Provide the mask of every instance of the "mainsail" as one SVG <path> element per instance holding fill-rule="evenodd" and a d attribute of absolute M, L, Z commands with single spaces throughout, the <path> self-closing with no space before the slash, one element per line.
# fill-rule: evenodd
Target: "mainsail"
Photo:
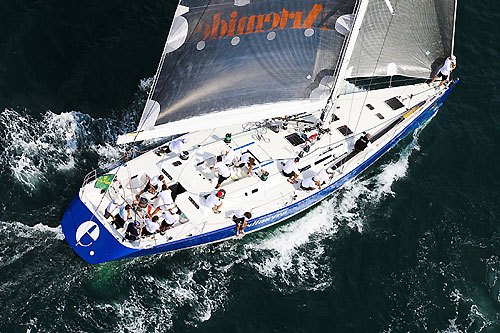
<path fill-rule="evenodd" d="M 346 77 L 354 78 L 359 77 L 387 76 L 398 75 L 419 78 L 428 78 L 435 73 L 451 53 L 456 0 L 370 0 L 361 27 L 347 70 Z"/>
<path fill-rule="evenodd" d="M 331 90 L 332 76 L 337 65 L 344 40 L 349 28 L 347 16 L 353 13 L 356 0 L 181 0 L 176 12 L 161 61 L 154 86 L 146 104 L 137 132 L 120 137 L 118 142 L 122 143 L 216 127 L 247 121 L 254 121 L 282 115 L 314 110 L 324 106 Z"/>

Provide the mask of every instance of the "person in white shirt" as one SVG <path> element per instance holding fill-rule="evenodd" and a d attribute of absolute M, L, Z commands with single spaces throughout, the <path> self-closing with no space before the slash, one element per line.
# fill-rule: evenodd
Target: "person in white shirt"
<path fill-rule="evenodd" d="M 245 166 L 246 164 L 248 167 L 248 174 L 250 174 L 252 170 L 255 165 L 255 160 L 251 154 L 248 151 L 242 155 L 236 165 L 237 168 L 241 168 Z"/>
<path fill-rule="evenodd" d="M 166 230 L 171 228 L 175 223 L 179 222 L 180 218 L 180 215 L 171 211 L 167 211 L 169 212 L 164 212 L 161 216 L 161 218 L 163 218 L 161 225 L 162 230 Z"/>
<path fill-rule="evenodd" d="M 148 181 L 143 190 L 140 191 L 136 196 L 136 198 L 139 198 L 144 192 L 148 192 L 154 194 L 156 194 L 159 186 L 162 182 L 165 186 L 167 184 L 166 183 L 163 175 L 159 175 L 153 177 Z"/>
<path fill-rule="evenodd" d="M 237 156 L 234 150 L 232 149 L 227 150 L 222 152 L 222 157 L 223 161 L 227 166 L 231 166 L 236 159 Z"/>
<path fill-rule="evenodd" d="M 298 176 L 300 175 L 300 171 L 297 165 L 298 161 L 299 163 L 299 159 L 298 157 L 292 160 L 288 160 L 284 167 L 283 168 L 282 172 L 284 176 L 289 178 L 288 181 L 293 184 Z"/>
<path fill-rule="evenodd" d="M 189 151 L 184 151 L 184 146 L 187 142 L 187 139 L 183 138 L 179 138 L 181 139 L 176 139 L 171 141 L 166 147 L 161 148 L 155 152 L 158 156 L 161 156 L 161 154 L 168 153 L 172 152 L 178 154 L 180 158 L 184 160 L 188 159 L 189 155 Z"/>
<path fill-rule="evenodd" d="M 302 180 L 300 188 L 303 190 L 309 191 L 310 190 L 314 190 L 318 185 L 320 188 L 320 181 L 317 179 L 312 178 L 314 177 L 309 177 Z"/>
<path fill-rule="evenodd" d="M 145 236 L 153 235 L 154 234 L 159 231 L 160 227 L 160 225 L 158 222 L 159 218 L 158 216 L 154 216 L 150 219 L 146 219 L 145 221 L 145 225 L 142 231 L 142 235 Z"/>
<path fill-rule="evenodd" d="M 218 214 L 222 211 L 219 210 L 223 203 L 222 202 L 222 198 L 223 200 L 225 194 L 224 190 L 220 190 L 218 191 L 214 191 L 207 197 L 206 202 L 207 206 L 213 208 L 211 209 L 215 212 L 214 213 Z"/>
<path fill-rule="evenodd" d="M 116 203 L 114 199 L 108 204 L 104 212 L 104 216 L 106 220 L 107 219 L 110 217 L 114 220 L 113 221 L 115 220 L 115 215 L 114 217 L 115 212 L 118 208 L 118 204 Z"/>
<path fill-rule="evenodd" d="M 445 62 L 443 66 L 440 69 L 437 75 L 432 79 L 431 84 L 439 77 L 443 79 L 442 80 L 438 86 L 439 87 L 446 82 L 452 70 L 453 71 L 456 67 L 456 58 L 453 54 L 452 56 L 448 57 Z"/>
<path fill-rule="evenodd" d="M 232 217 L 233 222 L 236 224 L 236 237 L 239 237 L 240 232 L 243 236 L 244 234 L 244 228 L 245 230 L 247 224 L 247 220 L 251 218 L 252 214 L 242 209 L 237 209 L 239 210 L 234 211 Z"/>
<path fill-rule="evenodd" d="M 160 198 L 162 203 L 155 212 L 156 213 L 159 208 L 163 209 L 164 210 L 171 210 L 175 205 L 174 201 L 172 197 L 172 192 L 168 186 L 164 184 L 162 187 L 162 189 L 156 196 L 151 199 L 154 200 L 159 197 Z"/>
<path fill-rule="evenodd" d="M 321 185 L 325 184 L 329 182 L 333 176 L 334 171 L 333 170 L 329 168 L 329 169 L 322 168 L 316 175 L 314 178 L 320 181 L 320 185 Z M 321 186 L 319 187 L 321 190 Z"/>
<path fill-rule="evenodd" d="M 222 182 L 229 178 L 231 176 L 231 172 L 227 166 L 223 161 L 222 157 L 221 156 L 217 156 L 217 163 L 212 167 L 209 169 L 217 169 L 218 174 L 219 172 L 218 182 L 215 188 L 217 189 L 221 186 Z"/>

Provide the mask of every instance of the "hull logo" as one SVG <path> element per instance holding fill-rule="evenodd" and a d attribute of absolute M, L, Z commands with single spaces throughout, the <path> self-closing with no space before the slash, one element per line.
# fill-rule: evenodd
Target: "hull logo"
<path fill-rule="evenodd" d="M 91 221 L 86 221 L 79 226 L 76 232 L 76 240 L 77 244 L 75 245 L 80 245 L 85 247 L 90 246 L 93 242 L 97 240 L 100 234 L 100 230 L 98 225 L 95 222 Z M 83 237 L 86 236 L 87 234 L 87 237 Z"/>

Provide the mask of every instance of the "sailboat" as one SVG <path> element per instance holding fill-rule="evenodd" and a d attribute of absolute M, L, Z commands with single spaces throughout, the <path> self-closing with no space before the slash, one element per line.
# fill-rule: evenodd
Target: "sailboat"
<path fill-rule="evenodd" d="M 459 80 L 449 78 L 442 84 L 430 81 L 453 53 L 456 13 L 456 0 L 181 0 L 177 7 L 150 93 L 136 131 L 119 136 L 117 144 L 127 144 L 132 148 L 141 141 L 165 139 L 160 145 L 99 174 L 95 171 L 89 173 L 65 212 L 61 224 L 67 242 L 82 259 L 93 264 L 114 260 L 177 250 L 228 240 L 234 240 L 286 220 L 325 199 L 369 167 L 403 138 L 429 122 Z M 241 218 L 237 227 L 234 216 Z"/>

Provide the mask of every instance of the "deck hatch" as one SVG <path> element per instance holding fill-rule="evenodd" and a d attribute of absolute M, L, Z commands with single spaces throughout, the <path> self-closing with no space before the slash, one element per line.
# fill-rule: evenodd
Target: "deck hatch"
<path fill-rule="evenodd" d="M 384 116 L 380 113 L 376 113 L 375 115 L 380 119 L 384 119 Z"/>
<path fill-rule="evenodd" d="M 385 103 L 394 110 L 397 110 L 403 107 L 404 107 L 404 103 L 403 105 L 400 100 L 396 97 L 393 97 L 393 98 L 386 100 Z"/>
<path fill-rule="evenodd" d="M 187 191 L 186 190 L 180 183 L 176 183 L 174 184 L 169 186 L 169 188 L 172 192 L 172 198 L 174 201 L 176 197 L 181 194 Z"/>
<path fill-rule="evenodd" d="M 305 141 L 301 136 L 296 133 L 293 133 L 286 136 L 285 137 L 286 140 L 293 146 L 297 146 L 304 143 Z"/>
<path fill-rule="evenodd" d="M 352 130 L 346 125 L 342 125 L 344 126 L 341 126 L 337 128 L 340 132 L 342 135 L 347 136 L 353 134 Z"/>

